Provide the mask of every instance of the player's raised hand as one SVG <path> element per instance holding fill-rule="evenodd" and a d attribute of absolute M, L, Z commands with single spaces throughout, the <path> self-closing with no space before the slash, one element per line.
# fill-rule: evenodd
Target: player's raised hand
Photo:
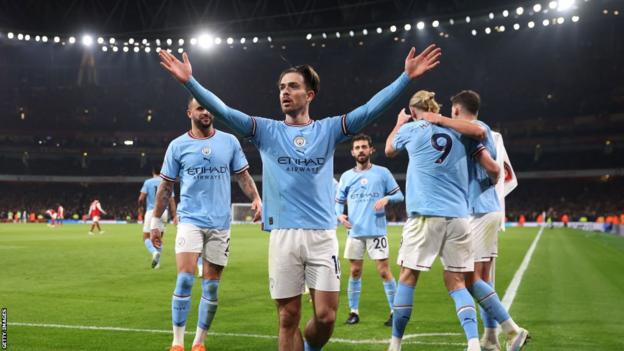
<path fill-rule="evenodd" d="M 387 197 L 383 197 L 375 202 L 374 207 L 375 211 L 379 211 L 383 210 L 388 203 L 389 201 Z"/>
<path fill-rule="evenodd" d="M 162 239 L 161 241 L 162 235 L 161 230 L 157 228 L 153 228 L 150 232 L 150 240 L 151 240 L 154 247 L 158 249 L 160 249 L 162 244 Z"/>
<path fill-rule="evenodd" d="M 405 71 L 411 80 L 412 79 L 419 77 L 428 71 L 436 67 L 439 63 L 439 59 L 441 55 L 441 49 L 437 48 L 435 44 L 431 44 L 422 52 L 416 56 L 416 49 L 412 47 L 405 60 Z"/>
<path fill-rule="evenodd" d="M 412 118 L 411 114 L 406 113 L 405 110 L 406 109 L 401 109 L 397 117 L 397 119 L 396 126 L 399 127 L 410 121 L 411 117 Z"/>
<path fill-rule="evenodd" d="M 339 222 L 343 224 L 346 229 L 350 229 L 352 228 L 352 224 L 348 221 L 348 219 L 347 215 L 343 214 L 339 216 L 338 217 Z"/>
<path fill-rule="evenodd" d="M 252 202 L 251 209 L 254 213 L 253 221 L 254 223 L 259 221 L 260 219 L 261 221 L 262 209 L 262 203 L 260 198 L 257 198 Z"/>
<path fill-rule="evenodd" d="M 174 55 L 170 53 L 165 50 L 161 50 L 159 53 L 160 60 L 161 60 L 160 64 L 176 79 L 180 82 L 184 84 L 191 78 L 192 74 L 192 68 L 186 52 L 182 54 L 183 61 L 178 60 Z"/>

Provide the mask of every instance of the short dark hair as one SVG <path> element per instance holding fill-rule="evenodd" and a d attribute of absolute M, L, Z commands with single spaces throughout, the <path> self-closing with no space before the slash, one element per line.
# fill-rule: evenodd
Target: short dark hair
<path fill-rule="evenodd" d="M 152 165 L 152 173 L 156 175 L 160 175 L 161 165 L 160 163 L 156 163 Z"/>
<path fill-rule="evenodd" d="M 296 73 L 300 74 L 303 78 L 307 89 L 314 91 L 315 94 L 318 94 L 320 87 L 320 77 L 311 65 L 305 64 L 288 68 L 281 72 L 280 76 L 277 83 L 278 87 L 284 75 L 288 73 Z"/>
<path fill-rule="evenodd" d="M 361 133 L 354 136 L 351 141 L 351 146 L 353 149 L 353 146 L 356 141 L 365 140 L 368 142 L 370 148 L 371 147 L 373 146 L 372 138 L 368 135 Z"/>
<path fill-rule="evenodd" d="M 451 98 L 452 104 L 459 104 L 464 108 L 470 113 L 476 115 L 478 114 L 480 107 L 480 97 L 478 93 L 472 90 L 463 90 Z"/>

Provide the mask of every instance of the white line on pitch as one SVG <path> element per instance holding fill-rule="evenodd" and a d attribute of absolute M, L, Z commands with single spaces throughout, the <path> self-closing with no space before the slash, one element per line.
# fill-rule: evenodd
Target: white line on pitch
<path fill-rule="evenodd" d="M 53 324 L 32 323 L 22 322 L 10 322 L 8 326 L 20 326 L 46 328 L 71 329 L 84 330 L 109 331 L 122 332 L 138 332 L 147 333 L 170 334 L 171 330 L 146 329 L 134 328 L 112 327 L 88 326 L 75 325 Z M 405 344 L 441 345 L 465 345 L 462 343 L 437 342 L 413 341 L 409 339 L 428 337 L 440 337 L 457 336 L 462 334 L 456 333 L 421 333 L 419 334 L 409 334 L 404 336 Z M 368 339 L 358 340 L 338 338 L 332 338 L 330 341 L 334 343 L 361 344 L 385 344 L 389 342 L 389 339 Z M 276 339 L 276 335 L 269 335 L 242 333 L 232 333 L 210 332 L 209 335 L 217 336 L 236 337 L 243 337 L 263 339 Z M 187 331 L 186 334 L 194 334 L 194 331 Z"/>
<path fill-rule="evenodd" d="M 502 300 L 502 304 L 504 305 L 507 310 L 509 310 L 513 302 L 524 274 L 527 269 L 538 242 L 543 232 L 544 228 L 542 225 L 527 252 L 520 266 L 514 275 L 514 276 L 508 287 Z"/>

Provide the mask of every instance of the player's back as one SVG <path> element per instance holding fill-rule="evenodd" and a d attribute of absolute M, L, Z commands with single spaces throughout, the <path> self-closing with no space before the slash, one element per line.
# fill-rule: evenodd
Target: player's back
<path fill-rule="evenodd" d="M 395 138 L 394 144 L 396 149 L 404 148 L 408 151 L 409 160 L 406 185 L 406 197 L 407 211 L 409 215 L 419 215 L 457 217 L 468 217 L 468 211 L 467 188 L 468 190 L 467 149 L 476 151 L 478 143 L 463 138 L 453 130 L 423 121 L 415 121 L 401 127 Z"/>
<path fill-rule="evenodd" d="M 155 204 L 156 195 L 158 187 L 161 181 L 161 177 L 153 177 L 146 180 L 145 181 L 141 190 L 142 192 L 146 193 L 146 210 L 151 210 L 154 208 Z"/>
<path fill-rule="evenodd" d="M 471 214 L 480 214 L 501 211 L 500 203 L 496 191 L 495 186 L 491 183 L 490 178 L 486 170 L 479 165 L 477 161 L 471 158 L 469 161 L 469 206 Z M 486 130 L 486 138 L 481 143 L 489 153 L 493 159 L 497 159 L 497 153 L 495 141 L 490 127 L 485 123 L 476 119 L 474 122 Z"/>

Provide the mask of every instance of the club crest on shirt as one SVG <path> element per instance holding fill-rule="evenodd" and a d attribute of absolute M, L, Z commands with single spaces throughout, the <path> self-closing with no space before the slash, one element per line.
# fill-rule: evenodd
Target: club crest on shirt
<path fill-rule="evenodd" d="M 367 178 L 363 178 L 360 180 L 360 184 L 363 185 L 364 185 L 368 184 L 368 180 Z"/>
<path fill-rule="evenodd" d="M 206 155 L 206 157 L 211 155 L 212 150 L 208 147 L 204 147 L 205 148 L 202 148 L 201 152 L 205 157 Z"/>
<path fill-rule="evenodd" d="M 305 146 L 306 142 L 306 139 L 302 136 L 296 136 L 293 141 L 295 146 L 297 147 L 301 147 Z"/>

